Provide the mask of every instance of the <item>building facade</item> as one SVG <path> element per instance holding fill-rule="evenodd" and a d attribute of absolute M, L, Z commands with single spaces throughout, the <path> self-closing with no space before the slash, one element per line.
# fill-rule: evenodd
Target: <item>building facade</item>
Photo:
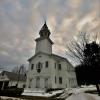
<path fill-rule="evenodd" d="M 16 86 L 18 83 L 18 86 L 16 87 L 20 88 L 24 88 L 26 83 L 26 79 L 25 75 L 20 74 L 20 75 L 12 72 L 4 71 L 0 71 L 0 90 L 1 90 L 5 89 L 9 87 Z"/>
<path fill-rule="evenodd" d="M 77 85 L 76 77 L 74 68 L 66 58 L 56 55 L 52 53 L 52 45 L 54 44 L 50 38 L 50 34 L 51 34 L 46 24 L 46 22 L 41 29 L 39 33 L 40 37 L 35 40 L 36 42 L 36 44 L 35 55 L 31 57 L 28 61 L 29 61 L 29 67 L 28 71 L 27 76 L 26 88 L 31 89 L 44 89 L 55 88 L 53 89 L 58 88 L 63 88 L 76 87 Z"/>

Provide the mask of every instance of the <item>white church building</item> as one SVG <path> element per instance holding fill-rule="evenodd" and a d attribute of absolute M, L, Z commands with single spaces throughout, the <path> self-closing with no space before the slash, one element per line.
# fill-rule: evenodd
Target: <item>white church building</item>
<path fill-rule="evenodd" d="M 36 42 L 36 44 L 35 55 L 33 56 L 29 59 L 28 58 L 29 63 L 29 67 L 28 71 L 27 76 L 26 88 L 29 89 L 33 90 L 36 89 L 48 89 L 65 88 L 76 87 L 77 85 L 76 77 L 74 68 L 69 61 L 65 58 L 58 55 L 52 53 L 52 45 L 54 44 L 50 38 L 50 34 L 51 34 L 46 24 L 47 23 L 45 23 L 39 32 L 40 37 L 35 40 Z"/>

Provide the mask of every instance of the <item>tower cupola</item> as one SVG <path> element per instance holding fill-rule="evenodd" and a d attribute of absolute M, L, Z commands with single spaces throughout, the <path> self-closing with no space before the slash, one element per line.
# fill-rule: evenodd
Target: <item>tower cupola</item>
<path fill-rule="evenodd" d="M 36 48 L 35 53 L 37 54 L 39 52 L 47 53 L 48 54 L 52 54 L 52 47 L 53 43 L 51 39 L 50 38 L 50 34 L 51 34 L 47 26 L 46 21 L 40 30 L 39 33 L 40 37 L 35 40 L 36 42 Z"/>
<path fill-rule="evenodd" d="M 47 22 L 45 22 L 41 29 L 39 33 L 41 38 L 49 38 L 50 34 L 51 34 L 46 23 Z"/>

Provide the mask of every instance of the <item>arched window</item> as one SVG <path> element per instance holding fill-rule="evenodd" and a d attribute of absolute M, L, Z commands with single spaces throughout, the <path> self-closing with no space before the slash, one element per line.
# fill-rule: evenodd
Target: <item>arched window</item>
<path fill-rule="evenodd" d="M 40 73 L 42 68 L 42 63 L 38 62 L 40 63 L 38 63 L 36 68 L 38 73 Z"/>

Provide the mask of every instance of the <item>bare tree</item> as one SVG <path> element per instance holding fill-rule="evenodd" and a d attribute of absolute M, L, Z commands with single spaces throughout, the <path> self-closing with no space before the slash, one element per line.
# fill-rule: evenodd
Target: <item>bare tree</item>
<path fill-rule="evenodd" d="M 67 47 L 67 51 L 68 49 L 67 55 L 73 58 L 77 59 L 77 61 L 81 64 L 83 64 L 84 60 L 84 49 L 86 48 L 86 44 L 90 44 L 88 43 L 95 41 L 97 41 L 97 34 L 92 37 L 93 40 L 91 41 L 91 39 L 90 34 L 85 33 L 81 32 L 77 38 L 78 39 L 75 39 L 68 44 Z"/>
<path fill-rule="evenodd" d="M 67 52 L 67 55 L 73 58 L 77 59 L 77 61 L 79 61 L 82 65 L 84 58 L 84 50 L 87 43 L 88 45 L 89 41 L 89 36 L 85 33 L 81 33 L 81 36 L 80 34 L 79 39 L 71 41 L 67 46 L 67 48 L 69 52 L 68 54 Z"/>
<path fill-rule="evenodd" d="M 18 87 L 19 80 L 20 76 L 20 74 L 23 74 L 26 78 L 26 69 L 24 65 L 22 65 L 19 67 L 18 74 L 18 78 L 16 86 Z"/>
<path fill-rule="evenodd" d="M 81 38 L 81 41 L 75 41 L 70 44 L 70 46 L 68 46 L 68 50 L 70 51 L 70 56 L 76 58 L 77 58 L 77 59 L 80 63 L 81 64 L 77 67 L 76 68 L 76 75 L 78 79 L 80 79 L 82 84 L 92 84 L 96 85 L 98 93 L 99 93 L 100 96 L 100 92 L 98 84 L 100 83 L 99 79 L 100 80 L 99 76 L 100 70 L 100 44 L 96 43 L 96 40 L 94 40 L 91 42 L 89 40 L 89 36 L 87 39 L 87 35 L 88 34 L 84 33 Z M 98 37 L 96 35 L 96 38 L 95 39 Z"/>
<path fill-rule="evenodd" d="M 20 67 L 17 66 L 12 69 L 12 72 L 19 74 L 20 71 L 20 74 L 25 74 L 26 72 L 26 67 L 23 65 L 18 66 Z"/>
<path fill-rule="evenodd" d="M 17 66 L 13 68 L 12 71 L 13 72 L 18 74 L 19 68 L 18 66 Z"/>
<path fill-rule="evenodd" d="M 12 69 L 12 72 L 16 73 L 17 75 L 18 73 L 17 78 L 17 82 L 16 87 L 18 87 L 19 79 L 20 79 L 20 75 L 24 75 L 26 78 L 26 71 L 27 73 L 26 68 L 24 65 L 25 64 L 18 66 L 20 67 L 17 66 Z"/>

